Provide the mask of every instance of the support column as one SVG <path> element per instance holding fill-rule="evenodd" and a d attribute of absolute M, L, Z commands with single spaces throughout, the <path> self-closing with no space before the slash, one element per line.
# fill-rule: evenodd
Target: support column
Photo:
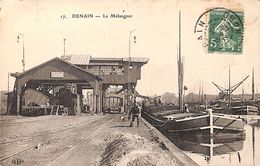
<path fill-rule="evenodd" d="M 101 114 L 103 110 L 102 111 L 103 107 L 103 94 L 104 90 L 103 92 L 103 86 L 102 82 L 98 82 L 100 83 L 99 88 L 100 86 L 99 91 L 99 95 L 100 93 L 99 98 L 100 102 L 99 100 L 100 105 L 99 108 L 101 110 L 99 110 Z"/>
<path fill-rule="evenodd" d="M 129 112 L 133 103 L 133 99 L 132 88 L 131 89 L 132 85 L 129 83 L 128 82 L 127 91 L 127 112 Z"/>
<path fill-rule="evenodd" d="M 96 95 L 97 94 L 93 93 L 93 107 L 91 115 L 92 114 L 93 116 L 96 111 Z"/>
<path fill-rule="evenodd" d="M 82 97 L 82 85 L 77 85 L 77 115 L 80 115 L 83 104 Z"/>
<path fill-rule="evenodd" d="M 109 86 L 107 85 L 102 84 L 102 88 L 100 89 L 102 89 L 102 93 L 100 94 L 102 94 L 101 99 L 101 112 L 106 113 L 102 111 L 106 111 L 102 109 L 106 106 L 106 99 L 105 101 L 106 97 L 106 91 Z"/>
<path fill-rule="evenodd" d="M 90 83 L 93 88 L 93 110 L 92 114 L 100 112 L 101 108 L 102 103 L 101 105 L 102 89 L 102 82 L 97 80 L 93 82 L 90 82 Z"/>
<path fill-rule="evenodd" d="M 208 109 L 210 121 L 210 135 L 212 136 L 214 131 L 213 120 L 213 118 L 212 109 Z"/>
<path fill-rule="evenodd" d="M 20 109 L 21 101 L 21 86 L 19 82 L 18 81 L 17 79 L 16 96 L 17 94 L 16 98 L 17 104 L 17 109 L 16 114 L 19 115 L 21 114 L 21 110 L 20 112 L 21 108 Z"/>
<path fill-rule="evenodd" d="M 20 99 L 21 95 L 17 93 L 17 112 L 16 110 L 17 115 L 20 115 Z"/>
<path fill-rule="evenodd" d="M 81 103 L 80 105 L 81 99 L 81 95 L 79 94 L 77 94 L 77 110 L 76 108 L 77 112 L 77 115 L 80 115 L 81 109 Z"/>
<path fill-rule="evenodd" d="M 127 105 L 128 103 L 127 99 L 128 101 L 128 93 L 126 88 L 124 91 L 124 98 L 123 103 L 124 109 L 124 113 L 127 113 L 128 109 Z"/>
<path fill-rule="evenodd" d="M 77 85 L 77 94 L 83 95 L 82 94 L 82 85 Z"/>
<path fill-rule="evenodd" d="M 100 95 L 97 95 L 97 109 L 96 113 L 100 113 L 101 112 L 100 109 L 101 104 L 100 101 L 100 97 L 101 99 Z"/>

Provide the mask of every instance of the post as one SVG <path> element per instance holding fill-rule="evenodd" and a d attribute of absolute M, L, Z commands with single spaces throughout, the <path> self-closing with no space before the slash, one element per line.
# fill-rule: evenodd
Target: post
<path fill-rule="evenodd" d="M 206 94 L 204 94 L 205 107 L 206 110 L 208 106 L 207 98 Z"/>
<path fill-rule="evenodd" d="M 201 99 L 201 84 L 200 82 L 199 89 L 199 93 L 198 100 L 199 98 L 198 102 L 200 103 Z"/>
<path fill-rule="evenodd" d="M 210 148 L 209 161 L 211 160 L 214 154 L 213 148 L 215 147 L 213 146 L 214 144 L 213 138 L 210 138 Z"/>
<path fill-rule="evenodd" d="M 105 114 L 106 112 L 107 101 L 106 96 L 107 96 L 106 91 L 108 87 L 107 87 L 103 89 L 102 87 L 102 113 Z M 106 85 L 101 85 L 104 86 Z"/>
<path fill-rule="evenodd" d="M 23 38 L 23 61 L 22 59 L 23 67 L 23 73 L 25 70 L 25 52 L 24 39 L 24 35 Z"/>
<path fill-rule="evenodd" d="M 81 98 L 80 96 L 82 95 L 78 94 L 77 94 L 77 115 L 80 115 L 81 109 L 80 104 L 81 100 L 80 102 Z"/>
<path fill-rule="evenodd" d="M 97 100 L 96 105 L 97 103 L 96 113 L 100 113 L 100 95 L 96 95 L 96 102 Z"/>
<path fill-rule="evenodd" d="M 18 33 L 17 40 L 18 43 L 21 36 L 22 37 L 23 47 L 23 56 L 22 60 L 23 72 L 25 71 L 25 49 L 24 38 L 24 34 Z"/>
<path fill-rule="evenodd" d="M 8 71 L 8 82 L 7 93 L 9 93 L 9 85 L 10 73 Z"/>
<path fill-rule="evenodd" d="M 93 116 L 96 111 L 96 105 L 97 107 L 96 102 L 97 102 L 96 98 L 96 94 L 94 92 L 93 97 L 93 109 L 91 114 L 92 114 Z"/>
<path fill-rule="evenodd" d="M 63 58 L 67 57 L 66 56 L 66 51 L 65 53 L 66 45 L 65 44 L 66 38 L 62 39 L 64 40 L 64 51 Z"/>
<path fill-rule="evenodd" d="M 204 91 L 203 82 L 202 80 L 201 89 L 201 103 L 204 104 Z"/>
<path fill-rule="evenodd" d="M 210 135 L 213 135 L 214 130 L 213 129 L 213 115 L 212 111 L 214 111 L 212 109 L 208 109 L 209 116 L 210 120 Z"/>
<path fill-rule="evenodd" d="M 183 112 L 183 61 L 181 55 L 181 11 L 179 11 L 179 43 L 177 51 L 178 50 L 177 60 L 178 58 L 178 80 L 179 102 L 179 107 L 181 112 Z"/>
<path fill-rule="evenodd" d="M 20 97 L 21 95 L 17 93 L 17 115 L 20 115 Z"/>
<path fill-rule="evenodd" d="M 136 30 L 134 29 L 130 31 L 129 34 L 129 45 L 128 49 L 129 47 L 128 54 L 128 63 L 127 78 L 127 82 L 128 80 L 127 85 L 128 85 L 127 90 L 127 103 L 128 109 L 130 109 L 131 101 L 131 97 L 130 97 L 132 93 L 131 92 L 130 76 L 129 74 L 130 74 L 131 58 L 131 37 L 132 33 Z"/>

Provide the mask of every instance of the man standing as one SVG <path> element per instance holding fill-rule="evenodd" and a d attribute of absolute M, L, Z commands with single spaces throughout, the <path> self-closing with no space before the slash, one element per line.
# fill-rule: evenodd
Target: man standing
<path fill-rule="evenodd" d="M 129 121 L 132 115 L 132 119 L 130 123 L 130 127 L 132 127 L 135 119 L 137 119 L 137 127 L 139 127 L 139 115 L 140 113 L 139 108 L 137 103 L 135 103 L 133 107 L 130 109 L 128 117 L 128 119 Z"/>

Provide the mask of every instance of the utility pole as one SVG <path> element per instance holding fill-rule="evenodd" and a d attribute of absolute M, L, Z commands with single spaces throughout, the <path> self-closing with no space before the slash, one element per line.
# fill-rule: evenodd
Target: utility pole
<path fill-rule="evenodd" d="M 181 54 L 181 11 L 179 11 L 179 36 L 178 53 L 177 57 L 178 63 L 178 85 L 179 97 L 178 95 L 179 99 L 179 108 L 182 113 L 183 111 L 183 62 Z"/>
<path fill-rule="evenodd" d="M 66 38 L 64 38 L 64 59 L 66 56 Z"/>
<path fill-rule="evenodd" d="M 129 73 L 130 73 L 131 59 L 131 39 L 132 33 L 136 30 L 134 29 L 130 31 L 129 32 L 129 40 L 128 55 L 128 63 L 127 78 L 128 78 L 127 81 L 127 86 L 128 84 L 127 91 L 127 105 L 129 110 L 131 106 L 131 101 L 130 97 L 131 99 L 131 93 L 132 95 L 131 90 L 131 85 L 130 81 L 131 81 Z"/>
<path fill-rule="evenodd" d="M 20 42 L 20 38 L 22 38 L 23 50 L 22 64 L 23 68 L 23 73 L 25 70 L 25 51 L 24 38 L 24 34 L 20 33 L 18 33 L 17 40 L 17 42 Z"/>
<path fill-rule="evenodd" d="M 198 101 L 200 104 L 201 96 L 201 81 L 199 87 L 199 92 Z"/>
<path fill-rule="evenodd" d="M 9 85 L 10 73 L 8 71 L 8 84 L 7 93 L 9 93 Z"/>
<path fill-rule="evenodd" d="M 64 48 L 64 52 L 62 56 L 63 59 L 65 59 L 66 55 L 66 47 L 65 43 L 66 45 L 65 41 L 66 43 L 66 38 L 63 39 Z"/>
<path fill-rule="evenodd" d="M 201 87 L 202 87 L 202 91 L 201 94 L 202 92 L 201 97 L 201 103 L 204 104 L 204 92 L 203 81 Z"/>

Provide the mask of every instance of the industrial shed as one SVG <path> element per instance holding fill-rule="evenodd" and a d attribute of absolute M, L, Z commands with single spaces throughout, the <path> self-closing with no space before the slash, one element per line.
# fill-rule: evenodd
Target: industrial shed
<path fill-rule="evenodd" d="M 130 109 L 132 104 L 134 101 L 135 88 L 137 84 L 137 81 L 141 79 L 141 70 L 142 66 L 148 63 L 149 58 L 141 57 L 124 57 L 120 58 L 98 57 L 93 57 L 90 55 L 67 55 L 63 57 L 63 59 L 75 65 L 92 74 L 97 76 L 102 79 L 102 88 L 103 104 L 105 107 L 106 99 L 106 93 L 107 89 L 111 86 L 118 86 L 122 88 L 115 93 L 117 94 L 124 93 L 124 99 L 122 105 L 128 107 L 125 109 Z"/>
<path fill-rule="evenodd" d="M 76 66 L 71 63 L 57 57 L 50 60 L 37 66 L 22 73 L 12 73 L 11 75 L 15 77 L 16 79 L 13 92 L 9 94 L 8 99 L 8 113 L 11 114 L 23 115 L 29 110 L 44 110 L 45 115 L 47 113 L 54 114 L 55 110 L 57 115 L 60 107 L 64 109 L 72 114 L 76 114 L 80 113 L 82 106 L 82 89 L 93 89 L 93 107 L 92 112 L 95 113 L 101 112 L 102 104 L 102 79 Z"/>

